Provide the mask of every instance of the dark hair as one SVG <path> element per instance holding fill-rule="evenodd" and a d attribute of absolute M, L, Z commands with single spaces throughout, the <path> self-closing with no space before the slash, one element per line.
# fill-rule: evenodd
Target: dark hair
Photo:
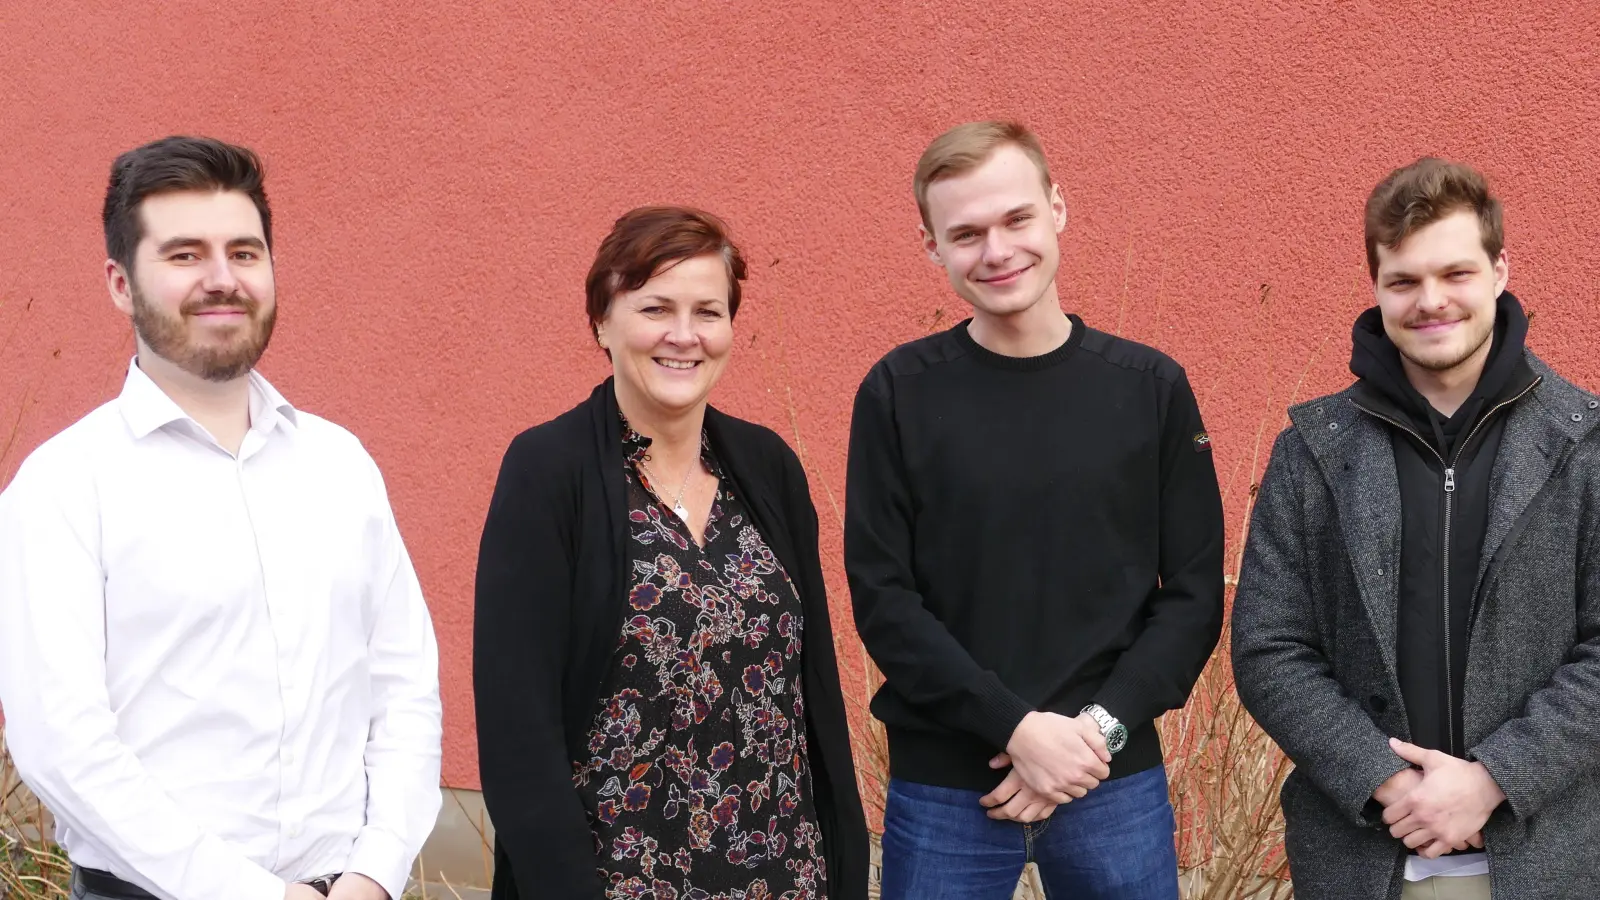
<path fill-rule="evenodd" d="M 741 297 L 741 281 L 746 278 L 746 264 L 742 254 L 729 236 L 726 224 L 715 215 L 692 208 L 671 206 L 646 206 L 629 211 L 616 220 L 611 231 L 602 242 L 586 279 L 586 308 L 592 332 L 598 337 L 598 325 L 606 316 L 617 293 L 635 290 L 672 265 L 687 259 L 708 255 L 720 256 L 727 268 L 730 285 L 728 303 L 730 320 L 737 315 Z"/>
<path fill-rule="evenodd" d="M 1365 209 L 1365 240 L 1371 278 L 1376 279 L 1378 268 L 1378 246 L 1392 250 L 1415 232 L 1457 212 L 1470 210 L 1477 218 L 1484 250 L 1492 260 L 1498 257 L 1504 246 L 1504 238 L 1501 203 L 1491 193 L 1483 175 L 1473 168 L 1432 157 L 1426 157 L 1394 171 L 1377 185 L 1369 197 Z"/>
<path fill-rule="evenodd" d="M 254 203 L 260 216 L 265 242 L 270 252 L 272 242 L 271 215 L 263 184 L 263 168 L 257 155 L 251 150 L 209 138 L 170 136 L 120 154 L 113 163 L 103 208 L 103 218 L 107 255 L 131 272 L 135 250 L 143 236 L 143 225 L 139 212 L 142 202 L 151 194 L 191 190 L 236 191 L 246 194 Z"/>

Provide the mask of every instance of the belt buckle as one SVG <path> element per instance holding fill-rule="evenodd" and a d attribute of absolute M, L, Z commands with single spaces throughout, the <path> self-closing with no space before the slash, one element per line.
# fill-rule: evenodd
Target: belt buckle
<path fill-rule="evenodd" d="M 329 895 L 334 882 L 338 879 L 339 875 L 325 875 L 303 881 L 302 883 L 312 887 L 325 897 Z"/>

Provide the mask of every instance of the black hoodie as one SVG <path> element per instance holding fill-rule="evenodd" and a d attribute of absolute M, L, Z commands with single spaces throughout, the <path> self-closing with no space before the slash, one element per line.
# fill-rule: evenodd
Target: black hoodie
<path fill-rule="evenodd" d="M 1384 332 L 1379 309 L 1364 311 L 1354 326 L 1351 370 L 1359 379 L 1355 401 L 1362 410 L 1390 424 L 1402 503 L 1401 581 L 1398 616 L 1397 670 L 1413 744 L 1464 757 L 1462 703 L 1468 645 L 1489 503 L 1490 476 L 1503 431 L 1506 408 L 1526 395 L 1537 380 L 1524 356 L 1527 318 L 1512 293 L 1499 295 L 1490 354 L 1475 390 L 1456 412 L 1447 418 L 1433 408 L 1407 380 L 1398 350 Z"/>

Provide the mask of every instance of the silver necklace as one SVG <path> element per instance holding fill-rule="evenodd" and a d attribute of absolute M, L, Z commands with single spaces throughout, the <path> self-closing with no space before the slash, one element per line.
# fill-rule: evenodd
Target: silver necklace
<path fill-rule="evenodd" d="M 689 515 L 687 510 L 682 503 L 682 498 L 688 483 L 696 467 L 694 463 L 688 469 L 672 506 L 672 510 L 687 526 Z M 653 493 L 654 485 L 658 480 L 645 461 L 649 457 L 640 458 L 640 465 L 650 478 Z M 656 492 L 658 499 L 664 499 L 659 492 Z"/>

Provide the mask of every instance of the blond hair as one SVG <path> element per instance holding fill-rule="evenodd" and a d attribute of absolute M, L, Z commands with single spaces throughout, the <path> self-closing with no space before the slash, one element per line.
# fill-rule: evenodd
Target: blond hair
<path fill-rule="evenodd" d="M 965 174 L 980 166 L 1000 147 L 1010 145 L 1021 149 L 1036 165 L 1047 193 L 1053 184 L 1043 149 L 1038 137 L 1024 125 L 1013 121 L 992 120 L 962 124 L 948 130 L 932 141 L 919 159 L 915 174 L 913 188 L 924 227 L 932 231 L 927 204 L 927 191 L 932 184 L 940 180 Z"/>

